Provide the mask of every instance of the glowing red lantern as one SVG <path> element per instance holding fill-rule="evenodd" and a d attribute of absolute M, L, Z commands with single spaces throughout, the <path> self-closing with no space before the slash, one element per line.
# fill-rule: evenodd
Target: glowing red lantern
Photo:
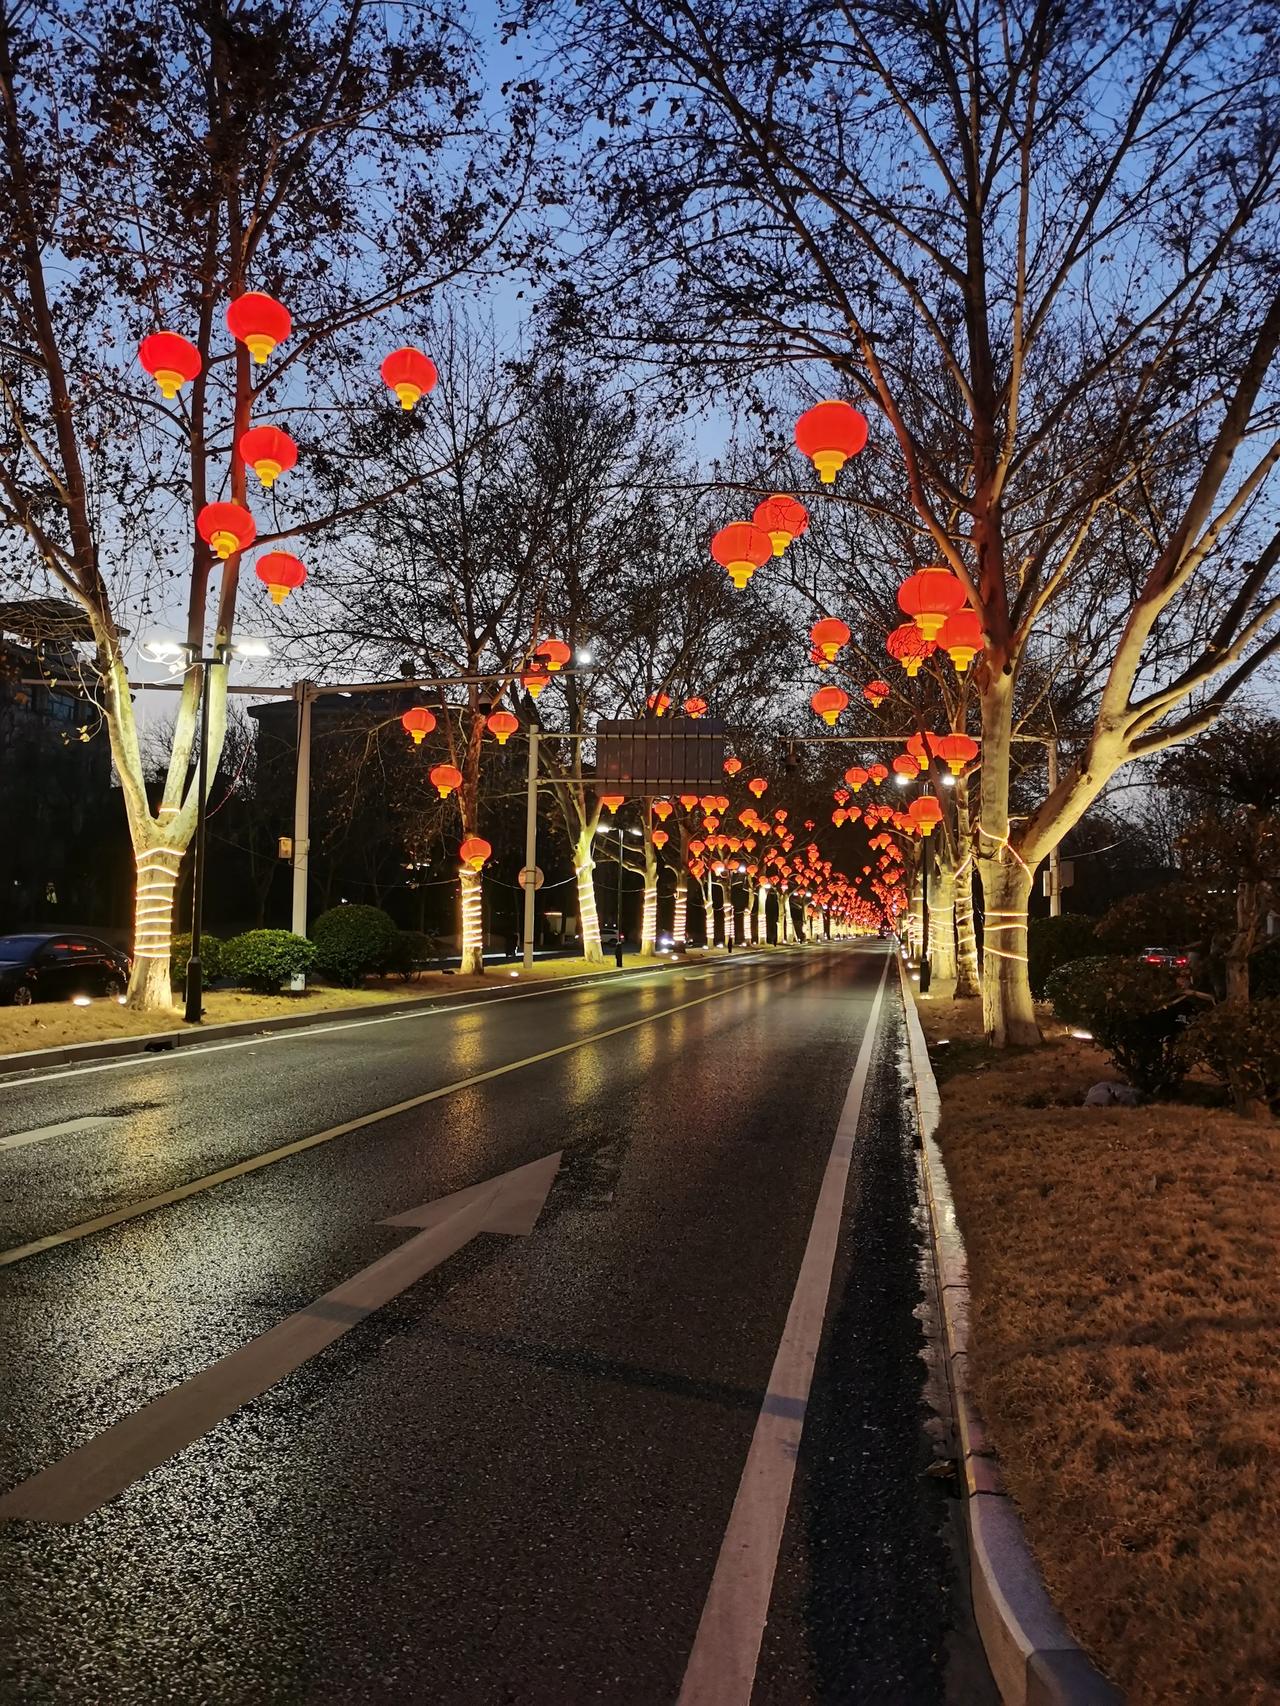
<path fill-rule="evenodd" d="M 536 700 L 548 682 L 549 676 L 547 669 L 540 665 L 534 665 L 520 675 L 521 683 L 532 699 Z"/>
<path fill-rule="evenodd" d="M 667 710 L 671 703 L 670 697 L 664 693 L 655 693 L 648 696 L 646 703 L 649 710 L 654 712 L 656 716 L 661 717 Z"/>
<path fill-rule="evenodd" d="M 879 762 L 868 767 L 868 779 L 873 785 L 877 785 L 885 780 L 888 774 L 887 767 Z"/>
<path fill-rule="evenodd" d="M 940 803 L 933 795 L 924 795 L 912 801 L 909 811 L 916 826 L 923 835 L 929 836 L 943 815 Z"/>
<path fill-rule="evenodd" d="M 678 796 L 679 803 L 686 812 L 691 812 L 698 806 L 699 802 L 698 796 L 686 793 Z"/>
<path fill-rule="evenodd" d="M 670 838 L 668 832 L 660 828 L 656 828 L 651 833 L 652 844 L 660 850 L 667 845 Z"/>
<path fill-rule="evenodd" d="M 912 575 L 898 590 L 897 601 L 904 613 L 912 617 L 917 627 L 927 640 L 934 641 L 948 618 L 964 606 L 966 594 L 961 582 L 950 570 L 939 567 L 929 567 Z"/>
<path fill-rule="evenodd" d="M 743 768 L 741 759 L 735 756 L 731 756 L 725 759 L 723 766 L 724 772 L 731 777 L 736 776 Z"/>
<path fill-rule="evenodd" d="M 479 872 L 492 853 L 491 843 L 479 836 L 469 836 L 461 844 L 459 851 L 460 860 L 464 866 L 474 872 Z"/>
<path fill-rule="evenodd" d="M 868 683 L 864 688 L 864 697 L 874 708 L 878 708 L 890 694 L 889 684 L 881 680 L 877 680 Z"/>
<path fill-rule="evenodd" d="M 805 533 L 808 525 L 808 513 L 804 506 L 791 496 L 783 494 L 773 494 L 758 505 L 753 513 L 753 523 L 769 535 L 774 556 L 781 557 L 790 543 Z"/>
<path fill-rule="evenodd" d="M 849 702 L 848 694 L 836 687 L 828 686 L 817 690 L 812 696 L 810 702 L 812 710 L 821 717 L 829 727 L 833 727 L 841 713 L 845 710 Z"/>
<path fill-rule="evenodd" d="M 926 753 L 924 744 L 920 736 L 916 734 L 908 738 L 905 744 L 906 750 L 915 760 L 920 771 L 927 771 L 929 764 L 929 759 Z"/>
<path fill-rule="evenodd" d="M 655 799 L 652 803 L 652 813 L 662 822 L 667 821 L 671 815 L 673 810 L 671 802 L 666 799 Z"/>
<path fill-rule="evenodd" d="M 505 745 L 510 736 L 519 730 L 519 719 L 509 711 L 500 709 L 490 714 L 486 721 L 486 727 L 495 737 L 500 747 Z"/>
<path fill-rule="evenodd" d="M 922 663 L 936 651 L 936 643 L 925 637 L 912 621 L 893 629 L 886 639 L 886 648 L 891 656 L 901 663 L 908 677 L 914 677 L 918 672 Z"/>
<path fill-rule="evenodd" d="M 787 809 L 779 808 L 774 811 L 773 816 L 776 822 L 783 824 L 787 821 L 788 814 Z"/>
<path fill-rule="evenodd" d="M 977 757 L 979 750 L 978 742 L 968 735 L 961 733 L 952 733 L 938 739 L 936 746 L 937 756 L 947 764 L 952 774 L 959 776 L 967 763 Z"/>
<path fill-rule="evenodd" d="M 234 299 L 227 308 L 226 323 L 233 337 L 248 347 L 255 363 L 263 364 L 274 348 L 289 336 L 292 328 L 290 313 L 282 304 L 264 293 L 248 292 Z"/>
<path fill-rule="evenodd" d="M 264 488 L 270 488 L 278 476 L 296 465 L 298 453 L 296 444 L 288 434 L 273 426 L 268 425 L 249 429 L 241 435 L 238 446 L 242 458 L 246 465 L 252 467 Z"/>
<path fill-rule="evenodd" d="M 771 557 L 773 550 L 769 535 L 761 528 L 752 523 L 736 521 L 719 530 L 712 538 L 710 548 L 714 559 L 726 569 L 735 587 L 742 590 L 757 569 Z"/>
<path fill-rule="evenodd" d="M 838 806 L 847 806 L 850 798 L 849 789 L 841 787 L 833 791 L 833 798 Z"/>
<path fill-rule="evenodd" d="M 844 779 L 856 795 L 862 787 L 868 780 L 868 771 L 859 766 L 851 766 L 844 774 Z"/>
<path fill-rule="evenodd" d="M 824 401 L 805 412 L 796 423 L 794 433 L 796 446 L 813 464 L 822 483 L 831 485 L 846 461 L 861 451 L 867 441 L 868 431 L 866 419 L 849 404 L 841 401 Z"/>
<path fill-rule="evenodd" d="M 601 807 L 612 815 L 624 803 L 625 795 L 618 793 L 600 793 L 598 797 Z"/>
<path fill-rule="evenodd" d="M 837 618 L 826 618 L 814 624 L 809 635 L 814 652 L 819 654 L 820 666 L 832 662 L 851 637 L 851 632 L 847 624 Z"/>
<path fill-rule="evenodd" d="M 535 656 L 543 661 L 547 669 L 553 673 L 559 671 L 571 658 L 571 648 L 563 641 L 552 638 L 545 641 L 537 647 Z"/>
<path fill-rule="evenodd" d="M 441 798 L 447 798 L 450 793 L 460 788 L 463 783 L 462 773 L 455 765 L 442 763 L 432 767 L 429 773 L 429 778 L 438 791 Z"/>
<path fill-rule="evenodd" d="M 380 375 L 387 386 L 397 397 L 403 410 L 411 410 L 419 399 L 433 390 L 438 380 L 436 364 L 416 348 L 406 346 L 397 349 L 384 358 L 380 366 Z"/>
<path fill-rule="evenodd" d="M 903 777 L 914 780 L 918 777 L 919 767 L 915 757 L 907 753 L 897 755 L 893 760 L 892 765 L 894 772 Z"/>
<path fill-rule="evenodd" d="M 218 502 L 204 505 L 197 517 L 197 529 L 200 535 L 213 549 L 219 558 L 224 560 L 251 545 L 257 533 L 252 514 L 243 506 L 233 502 Z"/>
<path fill-rule="evenodd" d="M 303 585 L 307 577 L 307 569 L 297 557 L 285 552 L 268 552 L 258 559 L 255 565 L 255 574 L 267 587 L 273 603 L 280 606 L 291 591 Z"/>
<path fill-rule="evenodd" d="M 198 376 L 202 368 L 201 356 L 195 346 L 177 334 L 162 331 L 148 335 L 139 346 L 139 360 L 144 369 L 154 378 L 166 400 L 172 400 L 180 391 L 183 385 Z"/>
<path fill-rule="evenodd" d="M 691 696 L 684 701 L 682 709 L 690 717 L 696 719 L 700 718 L 706 714 L 708 708 L 706 700 L 696 696 Z"/>
<path fill-rule="evenodd" d="M 768 783 L 766 779 L 761 777 L 755 777 L 750 779 L 747 785 L 749 790 L 757 799 L 761 798 L 768 788 Z"/>
<path fill-rule="evenodd" d="M 415 706 L 405 711 L 401 718 L 402 727 L 412 738 L 415 746 L 420 746 L 426 735 L 432 732 L 436 726 L 436 717 L 427 707 Z"/>
<path fill-rule="evenodd" d="M 947 617 L 936 637 L 938 645 L 947 652 L 957 672 L 962 673 L 968 668 L 974 657 L 984 647 L 984 639 L 978 614 L 967 605 Z"/>

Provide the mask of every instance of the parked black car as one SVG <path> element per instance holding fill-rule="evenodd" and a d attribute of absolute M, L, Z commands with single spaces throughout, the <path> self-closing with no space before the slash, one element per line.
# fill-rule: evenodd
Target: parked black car
<path fill-rule="evenodd" d="M 0 936 L 0 1002 L 24 1006 L 38 1000 L 69 1000 L 79 997 L 117 998 L 125 993 L 131 964 L 127 956 L 94 937 L 67 933 L 37 933 Z"/>

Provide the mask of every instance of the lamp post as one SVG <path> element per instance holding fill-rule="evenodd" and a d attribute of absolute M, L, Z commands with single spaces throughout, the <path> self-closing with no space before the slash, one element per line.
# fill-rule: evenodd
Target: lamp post
<path fill-rule="evenodd" d="M 624 841 L 624 830 L 620 822 L 617 826 L 618 838 L 618 872 L 617 895 L 615 913 L 615 960 L 617 967 L 621 968 L 623 963 L 622 901 L 623 891 Z"/>

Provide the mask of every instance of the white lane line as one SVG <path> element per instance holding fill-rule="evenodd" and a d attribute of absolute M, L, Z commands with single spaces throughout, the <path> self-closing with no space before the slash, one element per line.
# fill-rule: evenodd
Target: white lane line
<path fill-rule="evenodd" d="M 67 1135 L 96 1126 L 115 1123 L 113 1116 L 86 1116 L 0 1138 L 0 1151 L 16 1149 L 45 1140 Z"/>
<path fill-rule="evenodd" d="M 487 996 L 478 1000 L 458 1001 L 444 994 L 439 998 L 445 1005 L 427 1006 L 409 1011 L 355 1020 L 342 1020 L 340 1008 L 329 1015 L 317 1014 L 313 1025 L 281 1031 L 266 1031 L 233 1041 L 206 1044 L 189 1043 L 179 1047 L 159 1047 L 152 1051 L 79 1067 L 51 1068 L 43 1074 L 28 1076 L 10 1076 L 0 1079 L 0 1090 L 23 1089 L 93 1073 L 197 1060 L 213 1053 L 274 1043 L 314 1041 L 318 1034 L 394 1023 L 403 1020 L 442 1016 L 552 994 L 583 992 L 598 986 L 617 987 L 617 974 L 606 976 L 591 975 L 557 982 L 546 980 L 545 987 L 504 995 Z M 662 966 L 624 971 L 622 976 L 640 978 L 666 971 Z M 162 1046 L 167 1033 L 155 1033 Z M 23 1069 L 14 1067 L 10 1072 L 20 1074 Z"/>
<path fill-rule="evenodd" d="M 258 1155 L 170 1190 L 0 1253 L 0 1267 L 11 1265 L 47 1250 L 91 1235 L 203 1192 L 330 1141 L 459 1092 L 621 1034 L 678 1013 L 787 974 L 787 967 L 758 978 L 748 979 L 611 1028 L 576 1039 L 522 1059 L 475 1074 Z"/>
<path fill-rule="evenodd" d="M 852 1155 L 878 1025 L 888 964 L 886 959 L 829 1156 L 789 1311 L 676 1706 L 749 1706 L 790 1498 L 808 1399 L 827 1306 Z"/>

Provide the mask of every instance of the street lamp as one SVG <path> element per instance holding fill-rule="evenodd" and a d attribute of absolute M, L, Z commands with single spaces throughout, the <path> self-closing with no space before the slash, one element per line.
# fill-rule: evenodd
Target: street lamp
<path fill-rule="evenodd" d="M 615 920 L 616 939 L 615 944 L 615 960 L 618 967 L 623 965 L 622 904 L 625 837 L 628 833 L 634 837 L 640 837 L 641 831 L 635 828 L 625 829 L 621 823 L 616 823 L 618 842 L 618 875 Z M 607 834 L 607 830 L 602 826 L 596 833 Z"/>
<path fill-rule="evenodd" d="M 197 812 L 193 848 L 191 934 L 190 953 L 186 969 L 184 1018 L 187 1023 L 200 1023 L 202 1011 L 202 970 L 200 957 L 206 841 L 206 809 L 210 691 L 211 669 L 216 665 L 228 666 L 233 658 L 263 658 L 269 655 L 268 643 L 261 638 L 247 637 L 241 640 L 215 643 L 212 653 L 206 655 L 199 646 L 165 637 L 155 637 L 144 643 L 143 650 L 158 662 L 183 660 L 185 672 L 199 667 L 202 673 L 198 751 Z"/>

